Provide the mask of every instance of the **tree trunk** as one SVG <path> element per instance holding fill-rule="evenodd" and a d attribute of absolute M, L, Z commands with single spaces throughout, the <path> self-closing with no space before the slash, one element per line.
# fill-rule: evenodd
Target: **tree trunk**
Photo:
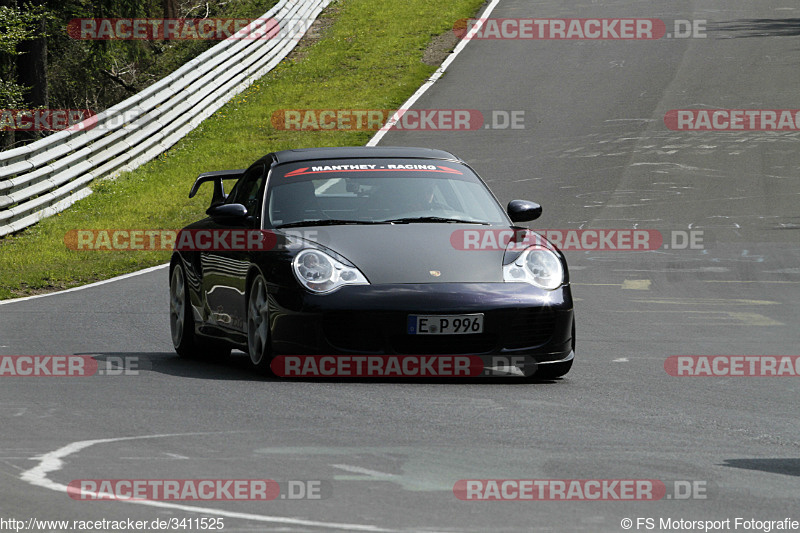
<path fill-rule="evenodd" d="M 21 54 L 16 56 L 17 83 L 24 87 L 23 98 L 27 107 L 48 107 L 49 103 L 46 72 L 47 68 L 47 46 L 45 20 L 41 20 L 37 25 L 35 32 L 36 37 L 19 43 L 16 50 Z M 17 140 L 30 141 L 41 137 L 41 133 L 34 131 L 17 131 L 15 136 Z M 17 0 L 20 8 L 24 9 L 21 0 Z"/>
<path fill-rule="evenodd" d="M 26 88 L 24 95 L 26 103 L 33 107 L 48 107 L 48 93 L 46 72 L 47 68 L 47 42 L 45 34 L 45 22 L 41 21 L 37 26 L 35 39 L 22 41 L 17 48 L 21 54 L 16 57 L 17 77 L 18 83 Z"/>
<path fill-rule="evenodd" d="M 177 0 L 162 0 L 163 16 L 165 18 L 178 18 L 178 4 Z"/>

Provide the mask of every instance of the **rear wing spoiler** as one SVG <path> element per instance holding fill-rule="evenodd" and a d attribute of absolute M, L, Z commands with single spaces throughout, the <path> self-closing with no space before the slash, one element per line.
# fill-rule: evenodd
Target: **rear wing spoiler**
<path fill-rule="evenodd" d="M 201 185 L 208 181 L 214 181 L 214 188 L 212 200 L 212 205 L 216 203 L 223 202 L 227 196 L 224 191 L 222 181 L 229 179 L 239 179 L 245 173 L 246 169 L 236 169 L 234 170 L 226 170 L 201 173 L 196 180 L 189 194 L 189 198 L 193 198 L 197 193 Z"/>

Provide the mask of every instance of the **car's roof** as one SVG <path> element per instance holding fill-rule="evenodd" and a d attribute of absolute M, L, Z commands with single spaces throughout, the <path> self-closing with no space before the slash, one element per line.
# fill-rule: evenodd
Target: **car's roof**
<path fill-rule="evenodd" d="M 367 159 L 384 158 L 436 159 L 462 162 L 461 159 L 446 151 L 426 148 L 406 147 L 388 147 L 384 146 L 378 147 L 357 146 L 355 147 L 331 147 L 296 149 L 280 151 L 272 154 L 275 164 L 316 160 L 369 158 Z"/>

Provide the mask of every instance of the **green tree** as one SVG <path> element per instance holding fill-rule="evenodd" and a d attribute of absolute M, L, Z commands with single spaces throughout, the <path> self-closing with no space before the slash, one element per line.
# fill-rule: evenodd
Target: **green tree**
<path fill-rule="evenodd" d="M 42 66 L 36 65 L 36 61 L 46 61 L 46 47 L 44 31 L 45 24 L 50 15 L 45 7 L 26 4 L 0 5 L 0 109 L 16 109 L 43 106 L 47 105 L 47 85 Z M 2 132 L 0 139 L 0 146 L 7 147 L 14 144 L 16 136 L 13 132 Z M 38 47 L 45 46 L 43 55 L 41 49 L 30 44 L 38 41 Z M 20 77 L 20 67 L 24 75 Z M 32 72 L 38 68 L 39 73 Z"/>
<path fill-rule="evenodd" d="M 23 95 L 32 88 L 18 83 L 16 68 L 16 58 L 25 52 L 19 49 L 27 41 L 36 39 L 48 12 L 43 6 L 33 6 L 29 4 L 23 5 L 0 5 L 0 108 L 6 108 L 24 105 Z"/>

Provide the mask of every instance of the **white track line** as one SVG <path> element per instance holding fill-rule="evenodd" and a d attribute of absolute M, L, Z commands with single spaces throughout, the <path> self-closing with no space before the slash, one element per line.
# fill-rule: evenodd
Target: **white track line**
<path fill-rule="evenodd" d="M 396 477 L 396 474 L 386 473 L 361 467 L 357 466 L 350 465 L 344 464 L 331 464 L 332 467 L 351 472 L 365 475 L 378 478 L 383 478 Z"/>
<path fill-rule="evenodd" d="M 482 26 L 485 20 L 491 13 L 498 4 L 500 0 L 492 0 L 476 21 L 476 23 L 454 49 L 450 55 L 434 73 L 401 107 L 399 111 L 395 112 L 391 119 L 370 139 L 366 146 L 376 146 L 387 132 L 391 130 L 400 119 L 405 111 L 411 108 L 414 104 L 444 73 L 449 66 L 466 46 L 471 39 L 479 30 Z"/>
<path fill-rule="evenodd" d="M 20 479 L 32 485 L 41 487 L 67 494 L 67 485 L 55 482 L 47 477 L 49 473 L 60 470 L 64 465 L 64 458 L 97 444 L 105 444 L 140 439 L 149 439 L 193 435 L 198 435 L 198 432 L 188 434 L 163 434 L 90 440 L 73 442 L 63 447 L 40 456 L 38 465 L 22 473 Z M 183 511 L 255 521 L 351 531 L 384 532 L 398 531 L 369 525 L 324 522 L 278 516 L 274 516 L 235 512 L 220 509 L 178 504 L 160 501 L 140 500 L 117 500 L 127 503 L 170 509 L 177 509 Z"/>
<path fill-rule="evenodd" d="M 161 265 L 122 275 L 105 280 L 60 291 L 6 300 L 0 300 L 0 306 L 20 302 L 41 298 L 55 296 L 67 293 L 83 290 L 110 283 L 162 269 L 168 266 L 170 264 L 166 263 Z"/>

